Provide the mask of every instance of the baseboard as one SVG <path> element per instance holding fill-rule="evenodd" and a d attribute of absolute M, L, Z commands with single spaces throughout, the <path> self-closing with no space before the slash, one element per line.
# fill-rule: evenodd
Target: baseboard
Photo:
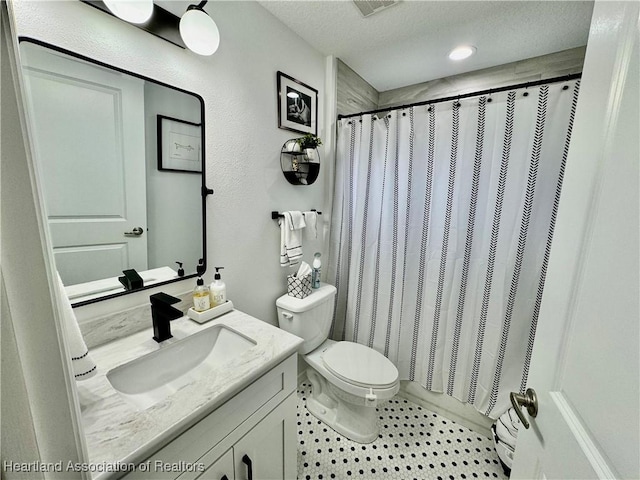
<path fill-rule="evenodd" d="M 475 432 L 488 438 L 491 438 L 490 428 L 494 420 L 478 412 L 473 406 L 463 403 L 456 399 L 445 394 L 428 391 L 418 383 L 409 381 L 401 381 L 401 387 L 398 395 L 431 411 L 470 429 Z"/>

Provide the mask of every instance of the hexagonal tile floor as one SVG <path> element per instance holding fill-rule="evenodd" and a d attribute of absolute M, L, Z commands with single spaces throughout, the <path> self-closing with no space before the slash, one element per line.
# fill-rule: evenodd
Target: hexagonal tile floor
<path fill-rule="evenodd" d="M 298 480 L 348 479 L 356 477 L 365 479 L 438 480 L 473 479 L 506 479 L 491 440 L 407 400 L 397 396 L 378 408 L 381 429 L 379 438 L 372 443 L 364 445 L 348 440 L 321 422 L 306 410 L 305 402 L 311 391 L 311 383 L 305 382 L 298 389 L 297 431 L 298 435 Z"/>

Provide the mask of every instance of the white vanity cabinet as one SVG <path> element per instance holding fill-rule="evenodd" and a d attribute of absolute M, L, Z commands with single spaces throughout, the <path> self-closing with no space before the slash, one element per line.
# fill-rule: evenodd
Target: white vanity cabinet
<path fill-rule="evenodd" d="M 222 480 L 225 476 L 229 480 L 287 480 L 296 478 L 297 457 L 296 448 L 296 408 L 297 354 L 293 353 L 286 359 L 232 397 L 148 458 L 139 463 L 137 470 L 128 474 L 126 479 L 139 479 Z"/>
<path fill-rule="evenodd" d="M 205 472 L 195 478 L 199 480 L 223 480 L 224 476 L 229 480 L 249 480 L 296 479 L 295 416 L 296 400 L 296 395 L 292 394 L 280 405 L 266 417 L 220 458 L 207 468 Z M 288 444 L 293 438 L 293 446 Z M 206 461 L 202 458 L 202 462 L 206 465 Z"/>
<path fill-rule="evenodd" d="M 202 474 L 197 477 L 200 480 L 234 480 L 234 449 L 231 448 L 210 466 L 206 467 L 206 469 Z"/>

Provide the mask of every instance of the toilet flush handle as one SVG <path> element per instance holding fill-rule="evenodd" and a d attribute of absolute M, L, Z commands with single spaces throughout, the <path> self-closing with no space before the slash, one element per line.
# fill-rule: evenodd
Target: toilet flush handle
<path fill-rule="evenodd" d="M 288 320 L 292 320 L 293 319 L 293 315 L 291 313 L 287 312 L 282 312 L 282 316 L 286 319 Z"/>

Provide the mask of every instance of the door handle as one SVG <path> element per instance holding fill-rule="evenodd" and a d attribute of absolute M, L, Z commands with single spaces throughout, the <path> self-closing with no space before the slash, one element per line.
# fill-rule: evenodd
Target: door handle
<path fill-rule="evenodd" d="M 127 236 L 141 236 L 144 232 L 143 228 L 141 227 L 135 227 L 129 232 L 124 232 L 124 235 Z"/>
<path fill-rule="evenodd" d="M 248 476 L 247 480 L 253 480 L 252 469 L 252 461 L 249 456 L 245 454 L 242 458 L 242 462 L 246 464 L 247 468 Z"/>
<path fill-rule="evenodd" d="M 513 392 L 510 393 L 510 397 L 511 403 L 514 409 L 525 429 L 528 429 L 530 425 L 523 415 L 521 408 L 522 406 L 526 408 L 529 415 L 533 418 L 537 417 L 538 409 L 538 405 L 537 396 L 535 390 L 531 388 L 527 388 L 525 395 Z"/>

